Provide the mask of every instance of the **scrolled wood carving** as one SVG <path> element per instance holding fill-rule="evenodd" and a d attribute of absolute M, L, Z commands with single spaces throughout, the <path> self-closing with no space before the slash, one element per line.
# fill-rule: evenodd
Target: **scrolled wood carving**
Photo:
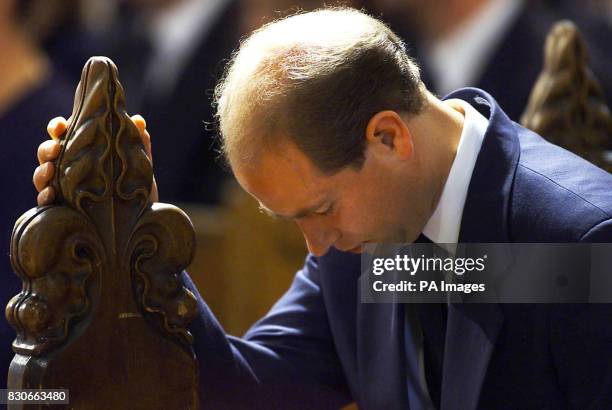
<path fill-rule="evenodd" d="M 128 254 L 131 258 L 130 264 L 135 276 L 136 293 L 140 304 L 146 313 L 150 314 L 168 334 L 185 343 L 192 343 L 192 336 L 184 327 L 193 320 L 197 312 L 195 296 L 181 284 L 178 275 L 192 259 L 194 237 L 191 222 L 181 213 L 176 212 L 176 208 L 165 204 L 155 204 L 139 218 L 128 246 Z"/>
<path fill-rule="evenodd" d="M 16 272 L 23 279 L 23 290 L 10 301 L 5 314 L 17 333 L 13 346 L 16 355 L 9 373 L 9 386 L 20 389 L 29 386 L 69 386 L 79 408 L 167 408 L 168 403 L 179 408 L 197 408 L 197 366 L 191 345 L 193 338 L 187 327 L 197 314 L 196 298 L 180 281 L 179 274 L 192 260 L 195 237 L 191 222 L 181 210 L 171 205 L 149 202 L 153 173 L 137 129 L 125 111 L 125 99 L 115 66 L 108 58 L 94 57 L 87 62 L 77 88 L 74 107 L 67 130 L 61 139 L 61 152 L 55 163 L 56 173 L 52 184 L 56 192 L 55 205 L 31 209 L 16 222 L 11 241 L 11 261 Z M 124 395 L 105 399 L 103 406 L 99 404 L 104 383 L 112 384 L 118 380 L 123 382 Z M 95 375 L 82 367 L 84 360 L 91 360 Z"/>
<path fill-rule="evenodd" d="M 7 318 L 18 333 L 13 345 L 15 352 L 30 355 L 39 355 L 51 347 L 65 340 L 68 336 L 70 325 L 89 310 L 91 303 L 86 287 L 87 279 L 101 274 L 100 268 L 104 254 L 103 246 L 95 233 L 95 227 L 71 208 L 54 206 L 30 210 L 19 219 L 12 236 L 11 256 L 14 269 L 24 280 L 24 289 L 10 301 L 7 307 Z M 53 220 L 54 225 L 50 230 L 45 222 Z"/>

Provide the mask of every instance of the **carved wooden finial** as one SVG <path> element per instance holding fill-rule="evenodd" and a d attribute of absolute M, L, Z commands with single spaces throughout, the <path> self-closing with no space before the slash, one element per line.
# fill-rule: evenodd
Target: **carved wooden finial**
<path fill-rule="evenodd" d="M 522 125 L 533 130 L 552 142 L 580 155 L 599 166 L 612 170 L 612 164 L 606 162 L 604 156 L 605 150 L 612 148 L 612 118 L 600 85 L 589 68 L 586 46 L 576 26 L 571 21 L 560 21 L 553 27 L 546 41 L 545 50 L 544 67 L 532 91 L 527 108 L 521 119 Z"/>
<path fill-rule="evenodd" d="M 61 152 L 55 163 L 56 175 L 52 184 L 57 192 L 54 205 L 31 209 L 16 222 L 11 241 L 11 261 L 16 272 L 23 280 L 23 290 L 10 301 L 5 314 L 17 333 L 13 346 L 16 355 L 9 370 L 9 388 L 69 388 L 72 408 L 156 409 L 197 407 L 197 365 L 191 345 L 192 336 L 186 327 L 197 314 L 196 298 L 181 283 L 178 274 L 191 263 L 194 246 L 194 233 L 190 220 L 182 211 L 171 205 L 149 202 L 149 196 L 153 174 L 137 128 L 126 113 L 124 93 L 114 64 L 106 57 L 94 57 L 87 62 L 77 89 L 73 111 L 67 130 L 61 139 Z"/>

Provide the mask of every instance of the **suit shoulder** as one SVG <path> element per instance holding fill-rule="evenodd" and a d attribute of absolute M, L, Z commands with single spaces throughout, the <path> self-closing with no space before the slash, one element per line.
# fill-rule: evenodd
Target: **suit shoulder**
<path fill-rule="evenodd" d="M 582 158 L 568 151 L 545 140 L 540 136 L 520 126 L 519 137 L 521 148 L 521 153 L 519 165 L 525 171 L 534 175 L 538 175 L 541 182 L 550 187 L 556 186 L 572 194 L 576 201 L 584 201 L 599 209 L 607 215 L 612 216 L 612 175 Z"/>
<path fill-rule="evenodd" d="M 515 220 L 537 229 L 547 230 L 547 240 L 570 241 L 578 240 L 586 231 L 599 223 L 612 218 L 612 175 L 570 152 L 546 141 L 538 135 L 519 126 L 518 132 L 521 149 L 520 157 L 516 172 L 512 197 L 512 210 Z"/>

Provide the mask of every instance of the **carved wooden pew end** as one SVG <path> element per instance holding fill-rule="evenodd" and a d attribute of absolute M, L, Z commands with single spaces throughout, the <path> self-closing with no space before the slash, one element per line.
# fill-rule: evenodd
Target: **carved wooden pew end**
<path fill-rule="evenodd" d="M 14 270 L 23 279 L 23 290 L 10 301 L 6 309 L 7 318 L 18 334 L 12 346 L 16 355 L 10 367 L 8 387 L 16 389 L 37 388 L 65 388 L 70 390 L 70 409 L 197 409 L 198 366 L 191 344 L 193 337 L 186 327 L 197 315 L 196 298 L 182 285 L 178 274 L 192 262 L 195 237 L 190 220 L 181 210 L 171 205 L 149 202 L 153 173 L 137 129 L 126 112 L 124 93 L 114 63 L 106 57 L 93 57 L 86 63 L 76 93 L 74 106 L 67 131 L 61 138 L 61 152 L 55 164 L 57 172 L 52 184 L 56 191 L 55 205 L 31 209 L 17 221 L 11 239 L 11 260 Z"/>

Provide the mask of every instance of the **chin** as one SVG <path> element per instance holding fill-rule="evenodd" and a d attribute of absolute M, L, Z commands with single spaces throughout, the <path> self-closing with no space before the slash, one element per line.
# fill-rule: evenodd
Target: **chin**
<path fill-rule="evenodd" d="M 333 246 L 339 251 L 344 252 L 354 253 L 359 254 L 363 252 L 363 243 L 360 244 L 350 248 L 346 247 Z"/>

